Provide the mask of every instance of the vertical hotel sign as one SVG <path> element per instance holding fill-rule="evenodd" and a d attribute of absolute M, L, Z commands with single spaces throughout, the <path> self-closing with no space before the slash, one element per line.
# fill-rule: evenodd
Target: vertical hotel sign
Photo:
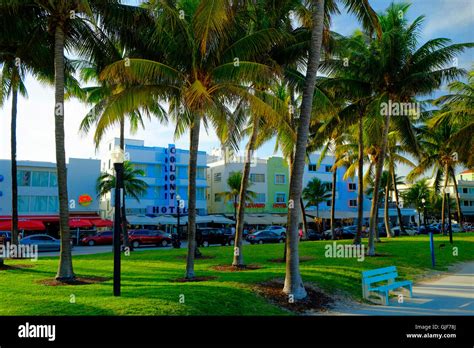
<path fill-rule="evenodd" d="M 167 155 L 165 158 L 165 184 L 164 188 L 165 194 L 165 200 L 168 200 L 169 211 L 174 212 L 176 196 L 176 149 L 175 145 L 169 144 L 167 151 Z"/>
<path fill-rule="evenodd" d="M 164 167 L 162 180 L 163 182 L 164 193 L 163 198 L 164 198 L 164 202 L 162 206 L 147 206 L 147 214 L 176 214 L 177 212 L 176 198 L 177 192 L 176 179 L 177 181 L 176 150 L 176 146 L 170 144 L 165 150 Z M 181 213 L 186 213 L 186 209 L 181 209 Z"/>

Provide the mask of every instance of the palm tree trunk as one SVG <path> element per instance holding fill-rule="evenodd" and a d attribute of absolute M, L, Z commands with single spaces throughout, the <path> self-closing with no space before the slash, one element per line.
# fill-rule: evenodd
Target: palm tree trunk
<path fill-rule="evenodd" d="M 383 130 L 382 144 L 380 152 L 377 160 L 375 177 L 374 182 L 374 190 L 372 204 L 370 214 L 369 238 L 368 247 L 368 256 L 375 256 L 375 236 L 377 232 L 378 222 L 378 210 L 379 194 L 384 163 L 388 139 L 388 135 L 390 123 L 391 109 L 387 114 L 385 118 L 385 122 Z"/>
<path fill-rule="evenodd" d="M 234 253 L 232 265 L 235 267 L 245 267 L 244 262 L 242 248 L 245 211 L 246 194 L 248 187 L 248 182 L 250 174 L 251 157 L 256 143 L 258 132 L 258 126 L 259 118 L 256 118 L 253 122 L 253 128 L 251 136 L 247 145 L 246 156 L 241 181 L 239 197 L 240 197 L 240 201 L 238 205 L 237 212 L 236 229 L 234 245 Z"/>
<path fill-rule="evenodd" d="M 442 206 L 442 210 L 441 215 L 442 213 L 441 220 L 441 225 L 442 223 L 441 229 L 441 233 L 444 235 L 446 231 L 445 230 L 445 221 L 446 195 L 446 191 L 449 179 L 449 166 L 447 162 L 445 165 L 445 180 L 443 188 Z"/>
<path fill-rule="evenodd" d="M 12 76 L 12 99 L 11 122 L 11 162 L 12 194 L 12 228 L 11 232 L 12 236 L 12 244 L 17 246 L 18 242 L 18 195 L 17 172 L 17 162 L 16 158 L 17 152 L 16 139 L 17 117 L 18 90 L 19 84 L 19 79 L 18 70 L 16 66 L 14 66 Z"/>
<path fill-rule="evenodd" d="M 396 207 L 397 211 L 398 219 L 401 233 L 405 234 L 405 230 L 402 216 L 400 207 L 399 196 L 396 179 L 396 175 L 393 164 L 391 167 L 391 171 L 392 181 L 394 191 Z"/>
<path fill-rule="evenodd" d="M 300 207 L 302 220 L 303 226 L 303 238 L 306 238 L 307 234 L 308 227 L 307 224 L 305 209 L 303 199 L 304 198 L 300 197 Z"/>
<path fill-rule="evenodd" d="M 384 220 L 386 233 L 388 238 L 392 237 L 391 236 L 390 226 L 389 207 L 389 193 L 390 183 L 389 176 L 387 176 L 387 181 L 385 189 L 385 193 L 384 212 Z"/>
<path fill-rule="evenodd" d="M 454 187 L 455 192 L 454 192 L 456 200 L 457 212 L 458 216 L 458 220 L 461 231 L 461 232 L 465 230 L 463 228 L 462 213 L 460 199 L 458 191 L 458 187 L 454 173 L 454 171 L 451 171 Z"/>
<path fill-rule="evenodd" d="M 56 277 L 57 280 L 64 281 L 73 280 L 75 277 L 73 270 L 70 238 L 68 200 L 67 175 L 65 148 L 64 117 L 64 85 L 65 81 L 64 72 L 64 48 L 65 36 L 61 26 L 57 25 L 55 29 L 54 65 L 55 73 L 54 79 L 55 87 L 55 135 L 56 151 L 57 173 L 59 204 L 59 222 L 61 243 L 60 252 L 59 265 Z"/>
<path fill-rule="evenodd" d="M 286 160 L 288 160 L 288 164 L 289 176 L 291 179 L 291 172 L 293 165 L 293 163 L 294 153 L 290 155 L 290 157 Z M 286 262 L 287 250 L 288 238 L 285 237 L 285 241 L 283 257 L 283 262 L 287 263 Z M 288 224 L 287 222 L 287 226 L 288 228 Z"/>
<path fill-rule="evenodd" d="M 188 246 L 186 266 L 186 273 L 185 275 L 186 279 L 192 279 L 195 277 L 194 268 L 194 260 L 197 247 L 196 238 L 196 183 L 197 169 L 196 171 L 199 142 L 200 124 L 201 120 L 199 115 L 195 115 L 190 131 L 190 147 L 188 175 L 189 179 L 188 190 Z"/>
<path fill-rule="evenodd" d="M 125 248 L 128 248 L 128 250 L 132 250 L 131 249 L 128 236 L 127 224 L 126 211 L 126 206 L 125 199 L 126 195 L 124 181 L 123 177 L 122 175 L 121 182 L 119 182 L 119 187 L 123 189 L 124 191 L 124 197 L 122 206 L 121 211 L 122 231 L 123 235 L 123 243 Z M 120 120 L 120 149 L 125 152 L 125 118 L 123 115 Z"/>
<path fill-rule="evenodd" d="M 299 124 L 297 130 L 297 136 L 294 161 L 290 182 L 289 201 L 293 207 L 289 209 L 288 216 L 286 273 L 283 291 L 287 294 L 291 295 L 293 300 L 298 300 L 306 297 L 307 293 L 304 287 L 299 268 L 299 255 L 298 251 L 299 239 L 297 225 L 298 221 L 299 205 L 294 203 L 299 201 L 302 192 L 303 174 L 305 163 L 306 150 L 309 132 L 309 126 L 312 108 L 317 73 L 319 65 L 321 50 L 324 21 L 324 0 L 312 0 L 312 11 L 313 23 L 307 68 L 303 91 Z"/>
<path fill-rule="evenodd" d="M 337 167 L 333 167 L 332 184 L 332 191 L 331 212 L 331 223 L 330 221 L 331 226 L 332 238 L 334 240 L 336 239 L 335 230 L 335 211 L 336 193 L 337 173 Z"/>

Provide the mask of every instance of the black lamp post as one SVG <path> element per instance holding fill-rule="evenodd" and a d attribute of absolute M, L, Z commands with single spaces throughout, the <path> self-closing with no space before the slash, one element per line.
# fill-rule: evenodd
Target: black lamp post
<path fill-rule="evenodd" d="M 176 196 L 177 202 L 177 223 L 176 236 L 173 242 L 174 249 L 175 248 L 180 248 L 180 211 L 181 199 L 180 195 L 178 195 Z"/>
<path fill-rule="evenodd" d="M 115 183 L 115 192 L 114 215 L 113 247 L 114 262 L 113 281 L 113 290 L 114 296 L 120 296 L 121 292 L 121 243 L 120 236 L 122 232 L 121 221 L 121 210 L 123 195 L 123 189 L 121 186 L 123 176 L 124 164 L 123 166 L 124 158 L 124 152 L 120 149 L 115 149 L 111 155 L 112 162 L 113 162 L 116 174 Z"/>

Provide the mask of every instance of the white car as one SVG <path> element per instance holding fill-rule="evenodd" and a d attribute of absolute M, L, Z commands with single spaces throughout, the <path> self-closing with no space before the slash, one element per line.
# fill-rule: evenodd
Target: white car
<path fill-rule="evenodd" d="M 270 226 L 265 229 L 266 230 L 276 233 L 281 236 L 286 236 L 286 228 L 281 226 Z"/>
<path fill-rule="evenodd" d="M 406 234 L 402 234 L 400 227 L 401 226 L 394 226 L 391 230 L 392 235 L 407 235 L 414 236 L 412 235 L 417 235 L 420 233 L 415 229 L 411 228 L 407 226 L 404 226 L 404 227 Z"/>

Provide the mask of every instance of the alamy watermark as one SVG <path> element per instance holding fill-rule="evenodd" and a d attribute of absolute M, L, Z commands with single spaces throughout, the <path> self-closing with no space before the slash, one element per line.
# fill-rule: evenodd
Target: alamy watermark
<path fill-rule="evenodd" d="M 365 260 L 365 246 L 362 244 L 358 245 L 346 244 L 338 244 L 336 241 L 331 244 L 325 244 L 325 258 L 357 258 L 357 261 L 361 262 Z"/>
<path fill-rule="evenodd" d="M 416 119 L 420 117 L 421 112 L 421 108 L 420 103 L 398 102 L 393 102 L 392 100 L 388 100 L 388 103 L 383 101 L 380 105 L 380 114 L 383 116 L 403 116 L 412 117 Z"/>
<path fill-rule="evenodd" d="M 13 258 L 30 259 L 33 261 L 38 261 L 38 245 L 19 245 L 11 244 L 9 241 L 4 244 L 0 244 L 0 258 Z"/>

